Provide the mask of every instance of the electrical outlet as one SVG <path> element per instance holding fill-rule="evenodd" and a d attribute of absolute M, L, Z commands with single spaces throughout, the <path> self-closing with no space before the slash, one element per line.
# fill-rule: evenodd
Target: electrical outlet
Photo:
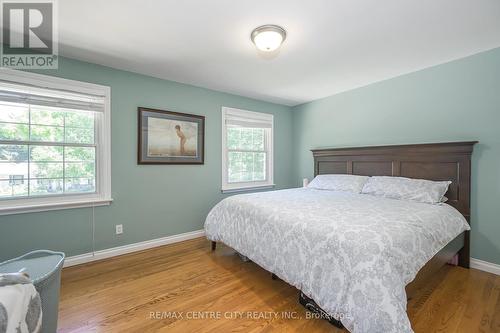
<path fill-rule="evenodd" d="M 119 234 L 121 234 L 123 233 L 123 225 L 121 224 L 119 224 L 115 226 L 117 236 Z"/>

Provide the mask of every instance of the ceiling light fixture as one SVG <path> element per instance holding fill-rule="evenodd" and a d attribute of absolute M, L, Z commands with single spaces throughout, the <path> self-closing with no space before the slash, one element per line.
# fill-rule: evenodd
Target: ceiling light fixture
<path fill-rule="evenodd" d="M 281 45 L 286 38 L 286 31 L 279 26 L 275 25 L 264 25 L 254 29 L 251 34 L 251 39 L 258 49 L 265 52 L 271 52 L 277 50 Z"/>

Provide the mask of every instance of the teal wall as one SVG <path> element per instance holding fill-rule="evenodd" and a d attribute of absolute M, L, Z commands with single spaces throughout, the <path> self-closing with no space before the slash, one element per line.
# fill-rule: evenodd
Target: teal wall
<path fill-rule="evenodd" d="M 145 76 L 69 59 L 60 59 L 58 71 L 39 71 L 44 74 L 110 86 L 112 97 L 112 194 L 114 201 L 109 207 L 95 207 L 95 249 L 98 250 L 201 229 L 206 215 L 214 204 L 224 197 L 220 192 L 221 180 L 221 106 L 227 106 L 274 114 L 275 124 L 275 173 L 274 178 L 278 189 L 291 186 L 291 115 L 289 107 L 259 101 Z M 205 141 L 205 164 L 177 166 L 137 166 L 137 106 L 206 115 Z M 0 261 L 37 248 L 46 248 L 65 251 L 69 256 L 92 251 L 92 235 L 91 230 L 92 208 L 75 209 L 4 216 L 0 216 Z M 115 235 L 115 224 L 124 224 L 124 235 Z"/>
<path fill-rule="evenodd" d="M 473 156 L 472 221 L 472 235 L 471 239 L 472 257 L 500 264 L 500 58 L 500 48 L 490 51 L 353 90 L 301 105 L 293 108 L 293 151 L 294 181 L 297 186 L 303 177 L 313 177 L 313 163 L 310 148 L 370 145 L 479 140 Z"/>

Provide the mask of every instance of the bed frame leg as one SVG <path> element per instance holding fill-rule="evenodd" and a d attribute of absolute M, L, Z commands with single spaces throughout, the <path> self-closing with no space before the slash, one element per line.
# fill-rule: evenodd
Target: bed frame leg
<path fill-rule="evenodd" d="M 214 241 L 212 241 L 211 244 L 211 250 L 214 251 L 216 250 L 216 245 L 218 244 Z"/>
<path fill-rule="evenodd" d="M 458 265 L 461 267 L 466 268 L 470 268 L 470 231 L 466 231 L 464 237 L 464 244 L 463 248 L 459 251 L 459 256 Z"/>

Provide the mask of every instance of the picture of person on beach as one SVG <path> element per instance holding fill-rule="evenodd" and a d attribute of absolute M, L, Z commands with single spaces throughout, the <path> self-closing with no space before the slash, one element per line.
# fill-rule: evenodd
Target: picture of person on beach
<path fill-rule="evenodd" d="M 176 125 L 175 128 L 176 133 L 179 138 L 180 142 L 180 155 L 185 155 L 185 146 L 186 140 L 187 140 L 185 135 L 181 129 L 180 125 Z"/>

